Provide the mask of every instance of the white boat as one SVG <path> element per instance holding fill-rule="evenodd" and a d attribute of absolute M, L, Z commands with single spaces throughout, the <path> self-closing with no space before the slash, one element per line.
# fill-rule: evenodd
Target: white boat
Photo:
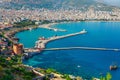
<path fill-rule="evenodd" d="M 29 28 L 30 32 L 32 29 L 33 28 Z"/>
<path fill-rule="evenodd" d="M 59 30 L 56 28 L 54 28 L 55 33 L 57 31 Z"/>
<path fill-rule="evenodd" d="M 84 28 L 81 32 L 80 30 L 80 33 L 87 33 L 87 32 Z"/>

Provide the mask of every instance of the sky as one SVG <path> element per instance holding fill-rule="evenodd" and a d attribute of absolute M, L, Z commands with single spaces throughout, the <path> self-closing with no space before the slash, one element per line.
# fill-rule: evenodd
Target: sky
<path fill-rule="evenodd" d="M 120 0 L 100 0 L 101 1 L 105 2 L 106 3 L 111 5 L 120 6 Z M 98 1 L 99 1 L 99 0 L 98 0 Z"/>

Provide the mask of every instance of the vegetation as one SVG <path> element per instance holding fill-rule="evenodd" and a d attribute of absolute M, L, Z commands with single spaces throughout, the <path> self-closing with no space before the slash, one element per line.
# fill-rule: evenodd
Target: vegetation
<path fill-rule="evenodd" d="M 64 74 L 62 77 L 67 80 L 71 80 L 72 79 L 68 76 L 70 75 Z"/>
<path fill-rule="evenodd" d="M 52 22 L 48 20 L 41 20 L 41 22 L 40 20 L 41 24 L 48 24 Z"/>
<path fill-rule="evenodd" d="M 35 25 L 35 21 L 28 20 L 24 20 L 20 22 L 16 22 L 14 25 L 16 27 L 25 27 L 31 25 Z"/>
<path fill-rule="evenodd" d="M 107 73 L 106 76 L 102 76 L 101 75 L 100 80 L 111 80 L 112 79 L 112 75 L 109 73 Z"/>
<path fill-rule="evenodd" d="M 51 74 L 49 73 L 55 72 L 53 73 L 57 73 L 57 71 L 51 68 L 48 68 L 46 71 L 46 73 Z"/>
<path fill-rule="evenodd" d="M 32 70 L 32 68 L 24 66 L 22 63 L 21 59 L 22 55 L 9 56 L 1 55 L 0 56 L 0 80 L 33 80 L 34 77 L 35 79 L 38 75 L 35 74 Z M 50 80 L 51 77 L 55 77 L 51 75 L 54 74 L 60 74 L 61 78 L 67 80 L 72 80 L 68 74 L 63 74 L 63 75 L 56 71 L 56 70 L 49 68 L 45 70 L 46 69 L 35 68 L 35 70 L 45 75 L 46 76 L 42 79 L 46 80 Z M 100 80 L 110 80 L 112 79 L 112 75 L 109 73 L 107 73 L 106 76 L 102 76 L 101 75 Z M 82 78 L 80 77 L 76 77 L 76 80 L 82 80 Z M 94 80 L 93 78 L 92 80 Z"/>
<path fill-rule="evenodd" d="M 31 80 L 35 77 L 37 76 L 31 71 L 28 71 L 21 63 L 21 55 L 10 57 L 0 55 L 0 80 Z"/>
<path fill-rule="evenodd" d="M 22 55 L 9 56 L 5 55 L 7 56 L 3 55 L 0 55 L 0 80 L 33 80 L 33 79 L 38 77 L 39 75 L 35 73 L 31 67 L 23 65 L 21 59 Z M 59 75 L 58 74 L 61 76 L 59 78 L 67 80 L 71 80 L 71 79 L 68 74 L 63 75 L 56 71 L 56 70 L 49 68 L 45 70 L 46 69 L 35 68 L 34 70 L 40 73 L 40 74 L 44 74 L 43 79 L 44 80 L 50 80 L 50 79 L 55 77 L 54 75 L 55 74 Z M 56 77 L 57 79 L 58 76 Z"/>

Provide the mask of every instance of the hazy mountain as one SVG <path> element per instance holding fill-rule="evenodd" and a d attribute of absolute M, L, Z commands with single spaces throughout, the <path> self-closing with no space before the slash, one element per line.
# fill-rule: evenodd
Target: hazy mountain
<path fill-rule="evenodd" d="M 120 7 L 120 0 L 94 0 L 96 1 L 110 5 L 111 5 L 115 6 Z"/>
<path fill-rule="evenodd" d="M 16 9 L 21 8 L 43 8 L 54 9 L 58 9 L 62 8 L 67 9 L 84 9 L 82 10 L 89 9 L 87 8 L 91 6 L 94 7 L 97 11 L 98 9 L 101 10 L 110 10 L 114 8 L 115 7 L 112 7 L 108 5 L 102 3 L 95 0 L 1 0 L 0 5 L 0 7 L 9 8 L 18 8 Z"/>

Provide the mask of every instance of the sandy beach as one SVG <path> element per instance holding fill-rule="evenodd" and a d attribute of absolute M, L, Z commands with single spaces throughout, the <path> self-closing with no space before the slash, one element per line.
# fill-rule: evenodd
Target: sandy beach
<path fill-rule="evenodd" d="M 55 31 L 59 31 L 64 32 L 67 30 L 61 29 L 50 27 L 59 23 L 50 23 L 48 24 L 39 25 L 39 28 L 43 28 Z"/>
<path fill-rule="evenodd" d="M 59 23 L 51 23 L 47 24 L 39 25 L 40 28 L 49 28 L 50 26 L 58 24 Z"/>

